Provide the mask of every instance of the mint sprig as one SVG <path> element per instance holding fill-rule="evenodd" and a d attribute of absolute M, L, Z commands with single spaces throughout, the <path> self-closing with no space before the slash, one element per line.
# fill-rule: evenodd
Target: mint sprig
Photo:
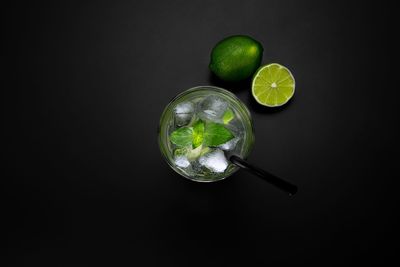
<path fill-rule="evenodd" d="M 234 138 L 232 132 L 223 125 L 218 123 L 210 122 L 205 123 L 201 120 L 196 121 L 192 127 L 183 127 L 179 128 L 172 132 L 170 138 L 171 142 L 179 147 L 183 147 L 192 146 L 192 149 L 195 149 L 202 145 L 205 147 L 215 147 L 225 143 Z"/>

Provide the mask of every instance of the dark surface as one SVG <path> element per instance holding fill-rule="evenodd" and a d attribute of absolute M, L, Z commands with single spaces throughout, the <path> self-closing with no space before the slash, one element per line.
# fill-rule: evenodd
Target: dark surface
<path fill-rule="evenodd" d="M 397 82 L 387 66 L 392 56 L 388 49 L 388 28 L 389 7 L 381 1 L 375 5 L 344 1 L 112 1 L 108 2 L 87 1 L 44 4 L 32 2 L 28 5 L 18 4 L 2 8 L 4 70 L 2 74 L 3 114 L 3 195 L 6 199 L 2 213 L 8 266 L 276 266 L 302 264 L 321 266 L 367 263 L 386 263 L 397 247 L 389 244 L 396 223 L 396 195 L 392 193 L 397 177 L 389 172 L 398 156 L 392 154 L 398 134 L 394 129 L 396 105 L 394 92 Z M 279 176 L 291 179 L 299 186 L 299 192 L 292 198 L 245 172 L 239 172 L 228 179 L 214 184 L 194 183 L 175 174 L 163 160 L 158 149 L 156 129 L 162 110 L 172 97 L 190 87 L 207 84 L 218 85 L 231 90 L 248 105 L 254 119 L 256 135 L 256 146 L 249 160 Z M 251 99 L 249 82 L 235 85 L 221 83 L 211 76 L 207 68 L 211 49 L 217 41 L 231 34 L 244 34 L 252 36 L 264 45 L 263 63 L 279 62 L 292 70 L 297 82 L 295 98 L 283 108 L 272 110 L 261 107 Z"/>

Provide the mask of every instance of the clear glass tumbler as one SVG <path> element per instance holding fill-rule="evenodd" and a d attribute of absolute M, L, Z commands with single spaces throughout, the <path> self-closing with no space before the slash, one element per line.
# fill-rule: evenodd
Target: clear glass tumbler
<path fill-rule="evenodd" d="M 249 155 L 255 142 L 252 118 L 248 109 L 243 102 L 230 92 L 221 88 L 210 86 L 199 86 L 186 90 L 171 100 L 162 113 L 158 130 L 158 136 L 159 146 L 163 156 L 171 168 L 182 176 L 194 181 L 203 182 L 211 182 L 221 180 L 231 175 L 240 168 L 236 165 L 232 164 L 229 159 L 233 154 L 245 160 Z M 217 128 L 216 135 L 220 129 L 223 133 L 228 132 L 232 134 L 229 141 L 221 144 L 216 143 L 210 146 L 202 144 L 195 148 L 190 144 L 184 147 L 178 146 L 171 140 L 171 136 L 174 131 L 183 127 L 183 132 L 192 133 L 195 124 L 201 122 L 206 130 L 204 134 L 216 141 L 219 136 L 215 139 L 211 130 Z"/>

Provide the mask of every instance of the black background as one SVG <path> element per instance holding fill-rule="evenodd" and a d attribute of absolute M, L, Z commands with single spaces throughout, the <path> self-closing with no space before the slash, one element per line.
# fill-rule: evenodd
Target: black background
<path fill-rule="evenodd" d="M 389 245 L 395 224 L 395 195 L 391 191 L 396 185 L 396 175 L 389 173 L 396 155 L 392 153 L 396 141 L 394 92 L 398 83 L 388 67 L 390 59 L 388 29 L 389 7 L 382 1 L 373 5 L 365 2 L 333 1 L 231 1 L 91 1 L 18 4 L 2 8 L 4 70 L 2 74 L 3 128 L 3 187 L 5 199 L 2 211 L 8 266 L 275 266 L 301 264 L 324 266 L 342 266 L 348 264 L 386 263 L 397 246 Z M 254 119 L 256 142 L 250 161 L 299 184 L 299 193 L 291 198 L 262 181 L 241 171 L 221 182 L 210 184 L 194 183 L 175 174 L 162 159 L 157 144 L 157 126 L 162 110 L 173 96 L 191 87 L 208 84 L 221 86 L 232 91 L 248 105 Z M 259 106 L 251 99 L 249 82 L 225 85 L 210 75 L 208 68 L 210 50 L 220 39 L 233 34 L 251 35 L 264 45 L 263 63 L 279 62 L 291 69 L 296 79 L 296 95 L 287 106 L 273 111 Z"/>

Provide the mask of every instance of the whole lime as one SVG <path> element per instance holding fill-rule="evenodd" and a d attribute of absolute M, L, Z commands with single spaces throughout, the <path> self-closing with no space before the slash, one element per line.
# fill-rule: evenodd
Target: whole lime
<path fill-rule="evenodd" d="M 240 35 L 231 36 L 224 39 L 217 43 L 212 50 L 211 54 L 211 58 L 209 66 L 210 69 L 216 76 L 225 81 L 233 82 L 243 80 L 253 75 L 260 65 L 263 52 L 263 47 L 259 42 L 248 36 Z"/>

